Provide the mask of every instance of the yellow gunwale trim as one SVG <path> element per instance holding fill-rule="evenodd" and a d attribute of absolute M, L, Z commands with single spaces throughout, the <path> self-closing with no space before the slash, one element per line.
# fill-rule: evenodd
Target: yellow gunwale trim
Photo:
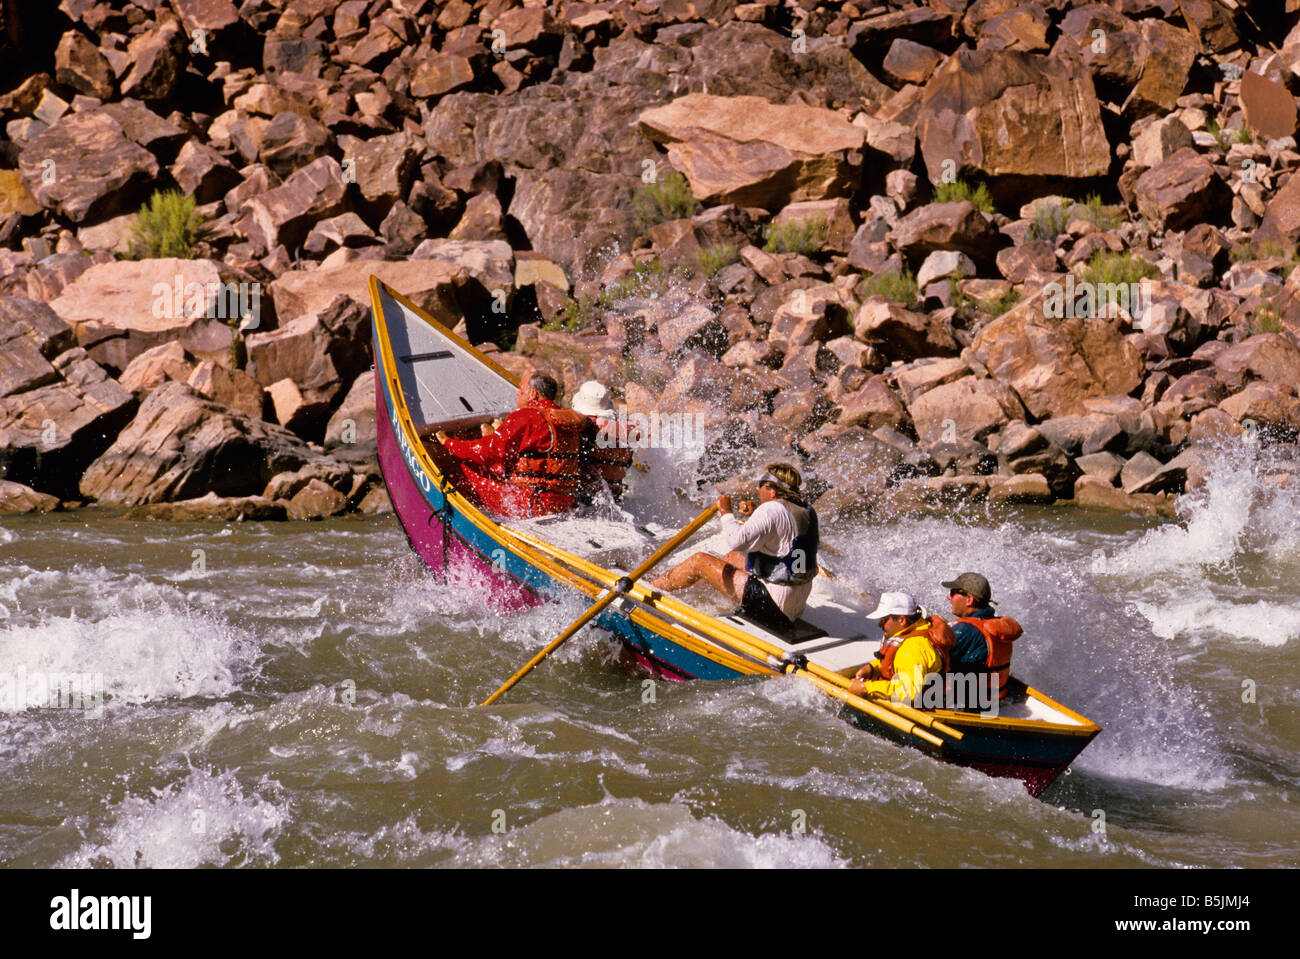
<path fill-rule="evenodd" d="M 431 478 L 453 508 L 499 545 L 512 550 L 522 559 L 564 584 L 593 599 L 606 591 L 604 587 L 557 563 L 552 557 L 522 541 L 513 532 L 492 520 L 449 483 L 416 435 L 396 370 L 387 330 L 387 320 L 379 300 L 379 288 L 447 337 L 464 347 L 500 375 L 517 384 L 517 378 L 433 319 L 407 298 L 372 276 L 370 287 L 373 312 L 380 320 L 376 325 L 379 337 L 379 359 L 403 434 L 419 465 Z M 636 624 L 709 660 L 746 675 L 760 672 L 755 664 L 730 651 L 701 640 L 681 626 L 666 621 L 641 608 L 625 613 Z"/>
<path fill-rule="evenodd" d="M 619 575 L 564 550 L 504 526 L 491 519 L 448 482 L 417 435 L 397 373 L 385 316 L 379 297 L 380 287 L 393 299 L 515 386 L 518 378 L 437 321 L 409 299 L 371 275 L 370 292 L 377 336 L 377 357 L 405 440 L 420 468 L 429 475 L 450 505 L 493 541 L 514 551 L 521 559 L 593 600 L 612 587 Z M 748 647 L 779 659 L 786 652 L 760 638 L 678 600 L 636 584 L 628 594 L 639 606 L 624 613 L 632 622 L 689 651 L 745 675 L 780 675 L 782 671 L 737 653 Z M 1038 720 L 992 719 L 950 710 L 919 711 L 877 699 L 868 700 L 907 720 L 910 712 L 924 718 L 960 725 L 1068 734 L 1074 736 L 1095 735 L 1101 727 L 1027 686 L 1027 692 L 1086 725 L 1079 727 Z M 849 680 L 810 662 L 807 672 L 828 685 L 847 690 Z M 694 619 L 709 621 L 707 628 L 690 621 Z"/>
<path fill-rule="evenodd" d="M 1079 725 L 1056 723 L 1043 720 L 1029 720 L 1006 717 L 990 718 L 972 713 L 942 709 L 933 710 L 935 714 L 944 716 L 947 721 L 954 724 L 1031 731 L 1049 731 L 1053 733 L 1081 737 L 1092 737 L 1101 731 L 1101 727 L 1087 718 L 1052 699 L 1034 688 L 1026 685 L 1026 695 L 1078 721 Z"/>
<path fill-rule="evenodd" d="M 663 594 L 635 583 L 628 595 L 634 600 L 669 615 L 696 630 L 711 641 L 738 649 L 758 659 L 752 651 L 757 650 L 762 656 L 781 660 L 786 651 L 727 622 Z M 861 697 L 866 701 L 905 721 L 924 728 L 935 729 L 955 740 L 961 740 L 963 734 L 931 713 L 879 697 Z M 611 589 L 618 575 L 586 560 L 529 535 L 507 528 L 506 532 L 528 545 L 553 554 L 588 575 L 599 579 Z M 847 693 L 850 681 L 831 670 L 810 662 L 801 671 L 809 681 L 834 697 L 840 696 L 834 690 Z M 763 672 L 780 676 L 784 671 L 766 663 Z"/>

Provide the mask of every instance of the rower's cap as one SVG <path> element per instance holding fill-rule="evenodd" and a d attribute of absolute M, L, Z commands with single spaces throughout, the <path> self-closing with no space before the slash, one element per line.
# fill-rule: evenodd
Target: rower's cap
<path fill-rule="evenodd" d="M 584 415 L 604 419 L 615 419 L 616 415 L 609 398 L 609 389 L 599 382 L 595 380 L 584 382 L 573 398 L 572 409 Z"/>
<path fill-rule="evenodd" d="M 991 589 L 988 580 L 981 574 L 974 572 L 965 572 L 952 581 L 942 582 L 942 586 L 949 589 L 957 589 L 978 600 L 986 603 L 991 600 Z"/>
<path fill-rule="evenodd" d="M 895 615 L 908 616 L 919 613 L 919 607 L 914 597 L 904 592 L 886 592 L 881 595 L 877 608 L 868 614 L 866 618 L 877 621 L 886 617 Z"/>

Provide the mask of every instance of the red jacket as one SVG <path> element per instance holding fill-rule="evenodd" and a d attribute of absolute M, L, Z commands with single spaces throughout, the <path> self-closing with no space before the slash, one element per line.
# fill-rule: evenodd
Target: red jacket
<path fill-rule="evenodd" d="M 516 462 L 521 452 L 543 452 L 548 449 L 552 440 L 551 430 L 545 419 L 535 408 L 561 409 L 551 401 L 539 399 L 505 417 L 495 432 L 486 437 L 474 440 L 447 439 L 444 445 L 446 449 L 464 463 L 475 465 L 497 479 L 507 479 L 514 471 Z"/>
<path fill-rule="evenodd" d="M 507 416 L 493 434 L 476 440 L 448 439 L 443 447 L 458 459 L 456 471 L 461 489 L 469 493 L 490 511 L 508 517 L 526 517 L 565 512 L 575 505 L 574 494 L 580 486 L 579 431 L 585 419 L 582 415 L 559 407 L 550 401 L 537 400 Z M 547 418 L 555 420 L 553 430 Z"/>

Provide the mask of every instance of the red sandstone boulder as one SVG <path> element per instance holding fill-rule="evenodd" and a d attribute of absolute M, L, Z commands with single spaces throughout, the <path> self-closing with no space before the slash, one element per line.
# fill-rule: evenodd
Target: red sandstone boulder
<path fill-rule="evenodd" d="M 217 260 L 164 259 L 117 261 L 92 266 L 66 287 L 50 306 L 77 331 L 78 338 L 96 360 L 123 371 L 134 358 L 154 346 L 175 340 L 195 356 L 229 365 L 233 330 L 242 323 L 245 327 L 262 317 L 261 285 Z"/>
<path fill-rule="evenodd" d="M 922 394 L 909 404 L 908 409 L 916 428 L 918 438 L 923 445 L 960 440 L 982 441 L 1012 419 L 1024 419 L 1025 411 L 1014 393 L 996 380 L 967 376 L 950 383 L 936 387 Z"/>
<path fill-rule="evenodd" d="M 195 498 L 213 492 L 222 498 L 259 495 L 274 474 L 298 469 L 311 462 L 328 459 L 288 431 L 247 417 L 199 396 L 186 384 L 167 383 L 150 394 L 131 423 L 81 477 L 80 494 L 104 503 L 131 505 Z"/>
<path fill-rule="evenodd" d="M 973 50 L 961 49 L 937 70 L 926 85 L 916 122 L 929 179 L 937 184 L 947 175 L 1089 177 L 1105 174 L 1111 163 L 1110 150 L 1090 75 L 1079 62 L 1016 51 Z"/>
<path fill-rule="evenodd" d="M 1099 318 L 1048 319 L 1042 315 L 1043 297 L 1035 295 L 983 327 L 971 343 L 970 355 L 1000 381 L 1014 389 L 1034 417 L 1085 413 L 1084 400 L 1110 394 L 1127 394 L 1141 385 L 1144 368 L 1142 357 L 1122 333 L 1118 321 Z"/>
<path fill-rule="evenodd" d="M 653 141 L 666 145 L 671 165 L 685 174 L 696 198 L 707 204 L 731 203 L 776 210 L 794 201 L 820 199 L 851 194 L 860 169 L 864 132 L 832 111 L 799 104 L 776 105 L 758 96 L 724 97 L 692 93 L 663 106 L 642 112 L 639 118 L 642 131 Z"/>
<path fill-rule="evenodd" d="M 78 347 L 60 354 L 52 363 L 60 378 L 55 382 L 0 399 L 0 476 L 65 499 L 76 498 L 77 480 L 87 465 L 109 445 L 134 412 L 136 400 Z"/>

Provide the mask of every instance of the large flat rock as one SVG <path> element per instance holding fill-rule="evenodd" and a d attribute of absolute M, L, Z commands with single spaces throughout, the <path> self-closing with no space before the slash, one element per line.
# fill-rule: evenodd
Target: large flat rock
<path fill-rule="evenodd" d="M 794 201 L 822 199 L 852 193 L 860 169 L 865 133 L 833 111 L 801 104 L 774 104 L 760 97 L 727 97 L 691 93 L 664 106 L 644 111 L 638 119 L 647 137 L 666 146 L 671 164 L 686 176 L 697 199 L 709 205 L 728 203 L 778 209 Z"/>
<path fill-rule="evenodd" d="M 50 305 L 60 317 L 74 327 L 82 344 L 93 343 L 89 348 L 96 359 L 121 370 L 147 349 L 175 340 L 196 357 L 228 363 L 232 338 L 232 321 L 238 324 L 241 308 L 261 307 L 261 287 L 219 261 L 162 258 L 136 261 L 115 261 L 92 266 L 66 287 Z"/>
<path fill-rule="evenodd" d="M 1141 384 L 1144 367 L 1142 356 L 1120 331 L 1119 321 L 1100 318 L 1045 319 L 1040 295 L 1034 295 L 980 330 L 969 347 L 971 356 L 986 367 L 994 377 L 1014 389 L 1035 419 L 1086 413 L 1085 399 L 1113 394 L 1127 395 Z"/>
<path fill-rule="evenodd" d="M 938 68 L 925 87 L 917 125 L 924 162 L 932 182 L 941 182 L 944 173 L 977 173 L 985 177 L 1016 176 L 1085 178 L 1106 174 L 1110 165 L 1110 149 L 1090 74 L 1079 62 L 1011 50 L 995 51 L 987 49 L 959 51 Z"/>
<path fill-rule="evenodd" d="M 260 495 L 275 474 L 297 470 L 309 463 L 329 460 L 286 429 L 256 420 L 200 396 L 186 384 L 169 382 L 150 393 L 132 422 L 87 470 L 80 482 L 81 495 L 107 504 L 134 505 L 198 498 L 212 492 L 222 498 Z"/>

